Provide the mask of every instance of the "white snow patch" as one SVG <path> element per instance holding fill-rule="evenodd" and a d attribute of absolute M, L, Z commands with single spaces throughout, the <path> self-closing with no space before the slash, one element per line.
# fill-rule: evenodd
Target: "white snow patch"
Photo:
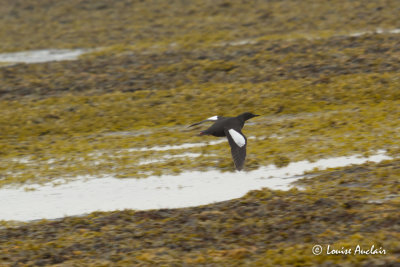
<path fill-rule="evenodd" d="M 19 63 L 40 63 L 54 61 L 73 60 L 77 60 L 80 55 L 93 51 L 93 49 L 45 49 L 41 50 L 35 50 L 19 52 L 7 53 L 0 53 L 0 62 Z"/>
<path fill-rule="evenodd" d="M 162 156 L 158 158 L 154 158 L 143 160 L 138 163 L 138 165 L 143 165 L 155 163 L 164 162 L 168 160 L 168 159 L 179 158 L 187 157 L 194 158 L 199 157 L 203 154 L 199 153 L 194 153 L 188 152 L 186 153 L 179 154 L 177 155 L 170 155 L 170 154 Z"/>
<path fill-rule="evenodd" d="M 315 162 L 301 161 L 292 163 L 283 168 L 278 168 L 273 165 L 262 167 L 256 170 L 247 172 L 223 173 L 215 170 L 203 172 L 198 171 L 184 172 L 176 176 L 172 175 L 154 176 L 144 179 L 118 179 L 113 177 L 99 178 L 87 176 L 80 176 L 74 181 L 56 186 L 51 183 L 41 186 L 30 185 L 17 188 L 10 186 L 0 188 L 0 220 L 14 220 L 25 221 L 37 219 L 52 219 L 72 215 L 77 215 L 97 211 L 108 211 L 126 209 L 132 209 L 141 210 L 167 208 L 178 208 L 202 205 L 241 197 L 249 191 L 266 187 L 273 189 L 287 190 L 292 187 L 291 183 L 303 177 L 303 173 L 317 168 L 323 169 L 364 163 L 368 161 L 377 162 L 392 158 L 385 155 L 384 151 L 380 151 L 375 155 L 368 157 L 351 156 L 322 159 Z M 34 191 L 26 191 L 25 188 L 34 188 Z"/>
<path fill-rule="evenodd" d="M 362 31 L 350 33 L 349 36 L 356 37 L 368 34 L 398 34 L 400 33 L 400 29 L 381 29 L 379 28 L 373 31 Z"/>
<path fill-rule="evenodd" d="M 226 142 L 226 139 L 220 139 L 222 140 L 211 141 L 207 143 L 187 143 L 180 145 L 175 145 L 157 146 L 141 148 L 133 148 L 127 149 L 128 152 L 141 151 L 162 151 L 180 149 L 184 149 L 196 147 L 200 147 L 204 146 L 220 144 L 221 143 Z"/>

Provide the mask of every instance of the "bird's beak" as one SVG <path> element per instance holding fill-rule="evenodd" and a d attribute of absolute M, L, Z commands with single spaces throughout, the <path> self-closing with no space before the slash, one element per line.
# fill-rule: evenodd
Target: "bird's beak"
<path fill-rule="evenodd" d="M 260 116 L 262 115 L 258 115 L 254 114 L 254 117 Z"/>

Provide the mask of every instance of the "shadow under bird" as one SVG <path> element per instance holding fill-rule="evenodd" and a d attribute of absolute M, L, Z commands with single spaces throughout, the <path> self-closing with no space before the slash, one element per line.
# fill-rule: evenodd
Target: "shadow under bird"
<path fill-rule="evenodd" d="M 193 124 L 188 127 L 192 127 L 208 121 L 214 121 L 215 123 L 205 130 L 201 131 L 199 135 L 212 135 L 218 137 L 222 137 L 226 136 L 228 140 L 231 150 L 232 157 L 236 168 L 239 171 L 243 169 L 246 156 L 247 139 L 241 131 L 246 121 L 254 117 L 259 116 L 249 112 L 245 112 L 235 117 L 214 116 L 202 121 Z"/>

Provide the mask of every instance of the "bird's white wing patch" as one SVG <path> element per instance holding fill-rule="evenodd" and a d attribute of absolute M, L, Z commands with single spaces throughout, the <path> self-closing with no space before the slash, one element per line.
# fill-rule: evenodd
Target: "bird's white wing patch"
<path fill-rule="evenodd" d="M 244 137 L 239 133 L 235 130 L 233 129 L 229 129 L 228 131 L 234 141 L 239 147 L 243 147 L 246 143 L 246 141 Z"/>
<path fill-rule="evenodd" d="M 208 120 L 214 121 L 218 120 L 219 116 L 214 116 L 207 119 Z"/>

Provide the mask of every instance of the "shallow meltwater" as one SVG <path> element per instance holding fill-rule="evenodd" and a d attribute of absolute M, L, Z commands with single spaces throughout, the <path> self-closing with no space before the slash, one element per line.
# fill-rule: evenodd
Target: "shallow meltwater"
<path fill-rule="evenodd" d="M 292 182 L 302 178 L 305 171 L 310 171 L 316 168 L 323 169 L 364 163 L 368 161 L 377 162 L 391 158 L 381 151 L 374 155 L 369 157 L 352 156 L 323 159 L 315 162 L 301 161 L 292 163 L 283 168 L 278 168 L 273 165 L 265 166 L 253 171 L 245 172 L 230 172 L 222 173 L 215 170 L 202 172 L 198 171 L 184 172 L 178 175 L 153 176 L 142 179 L 118 179 L 113 177 L 99 178 L 87 176 L 82 176 L 73 181 L 56 186 L 52 183 L 42 185 L 31 185 L 19 187 L 8 186 L 0 189 L 0 220 L 9 220 L 26 221 L 38 219 L 52 219 L 66 216 L 83 214 L 95 211 L 110 211 L 124 209 L 130 209 L 141 210 L 167 208 L 178 208 L 202 205 L 241 197 L 249 191 L 266 187 L 273 189 L 287 190 L 293 186 Z M 36 190 L 26 190 L 32 187 Z"/>

